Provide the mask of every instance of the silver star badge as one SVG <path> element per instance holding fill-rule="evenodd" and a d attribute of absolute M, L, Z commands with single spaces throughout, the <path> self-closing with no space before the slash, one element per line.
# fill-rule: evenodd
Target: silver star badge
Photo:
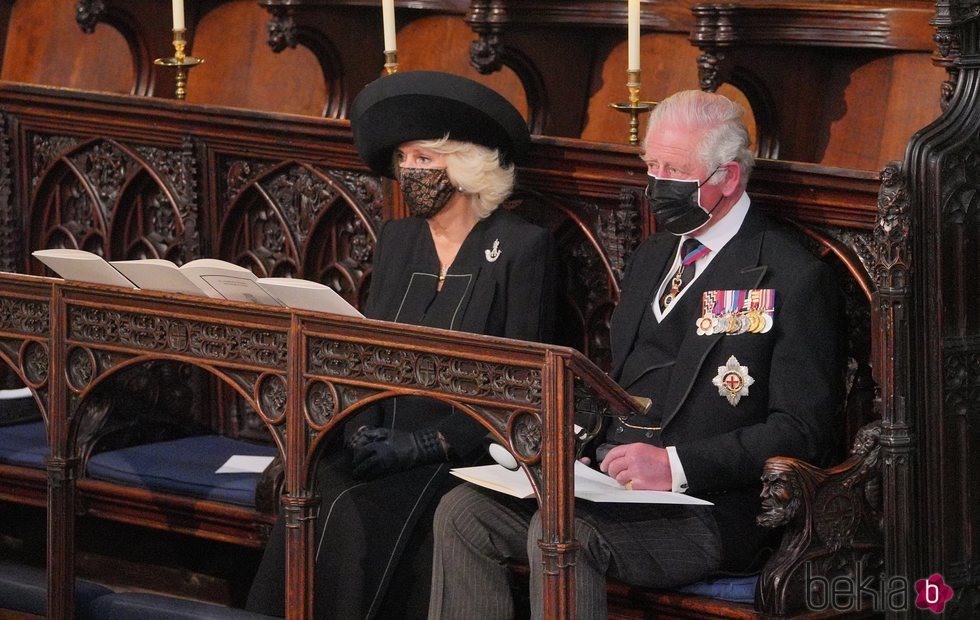
<path fill-rule="evenodd" d="M 719 395 L 726 397 L 729 403 L 733 406 L 737 405 L 741 398 L 749 395 L 749 387 L 756 381 L 748 374 L 748 366 L 741 366 L 733 354 L 728 360 L 726 365 L 718 367 L 718 374 L 711 382 L 719 389 Z"/>

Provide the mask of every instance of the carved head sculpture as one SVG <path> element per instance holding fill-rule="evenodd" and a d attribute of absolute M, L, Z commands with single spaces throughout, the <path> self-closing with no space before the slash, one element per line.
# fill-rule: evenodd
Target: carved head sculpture
<path fill-rule="evenodd" d="M 762 473 L 763 486 L 761 494 L 763 511 L 756 519 L 759 525 L 772 528 L 787 525 L 804 514 L 802 508 L 811 502 L 818 485 L 826 477 L 823 472 L 805 463 L 791 459 L 776 457 L 767 460 Z"/>

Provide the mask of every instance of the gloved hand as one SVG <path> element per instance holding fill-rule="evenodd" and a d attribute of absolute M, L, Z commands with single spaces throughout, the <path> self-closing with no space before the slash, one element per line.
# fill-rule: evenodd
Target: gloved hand
<path fill-rule="evenodd" d="M 357 430 L 347 441 L 348 447 L 352 449 L 353 471 L 354 477 L 360 479 L 373 479 L 388 473 L 405 470 L 423 464 L 444 461 L 447 457 L 446 450 L 437 431 L 429 429 L 412 432 L 383 428 L 364 426 Z"/>

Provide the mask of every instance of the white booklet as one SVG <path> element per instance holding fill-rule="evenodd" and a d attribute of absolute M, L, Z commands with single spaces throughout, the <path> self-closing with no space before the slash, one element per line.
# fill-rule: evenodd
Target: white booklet
<path fill-rule="evenodd" d="M 133 289 L 137 287 L 126 277 L 100 256 L 84 250 L 62 248 L 35 251 L 31 254 L 64 279 L 90 283 L 116 286 Z"/>
<path fill-rule="evenodd" d="M 66 249 L 37 250 L 32 254 L 65 279 L 198 296 L 276 306 L 282 306 L 341 315 L 359 317 L 364 316 L 332 289 L 320 283 L 296 278 L 259 278 L 248 269 L 220 259 L 204 258 L 191 261 L 181 266 L 164 259 L 144 259 L 107 262 L 98 255 L 82 250 Z"/>
<path fill-rule="evenodd" d="M 699 505 L 712 505 L 712 503 L 689 495 L 667 491 L 637 490 L 630 490 L 602 472 L 595 470 L 576 460 L 574 468 L 575 497 L 595 502 L 628 503 L 653 503 Z M 520 498 L 534 498 L 533 488 L 527 476 L 521 468 L 513 472 L 498 464 L 452 469 L 451 473 L 459 478 L 480 486 Z"/>

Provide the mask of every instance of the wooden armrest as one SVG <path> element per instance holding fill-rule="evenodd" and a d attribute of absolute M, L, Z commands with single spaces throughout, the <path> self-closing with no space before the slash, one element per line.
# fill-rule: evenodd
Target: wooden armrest
<path fill-rule="evenodd" d="M 844 576 L 853 579 L 859 574 L 877 580 L 882 564 L 882 516 L 879 454 L 880 420 L 859 429 L 849 456 L 843 463 L 825 470 L 796 459 L 777 456 L 768 460 L 763 471 L 763 511 L 757 518 L 758 524 L 768 527 L 786 527 L 780 546 L 763 568 L 757 592 L 756 608 L 764 613 L 782 616 L 803 608 L 818 605 L 830 596 L 829 584 L 835 577 Z"/>

